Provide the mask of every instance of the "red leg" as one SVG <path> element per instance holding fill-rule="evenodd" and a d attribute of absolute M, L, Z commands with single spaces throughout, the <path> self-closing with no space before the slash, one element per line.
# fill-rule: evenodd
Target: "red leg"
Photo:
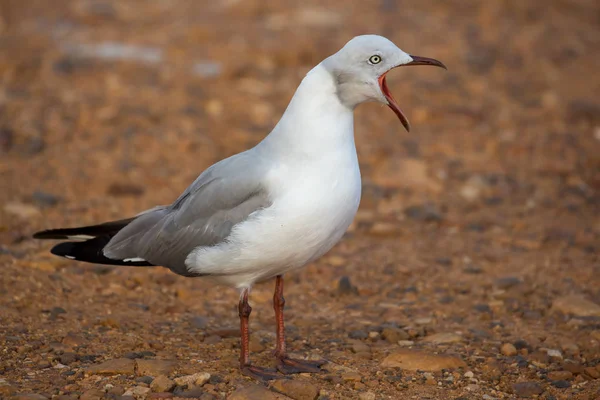
<path fill-rule="evenodd" d="M 274 354 L 278 361 L 277 369 L 281 372 L 286 374 L 308 372 L 319 372 L 321 367 L 326 361 L 309 361 L 292 359 L 288 357 L 286 349 L 285 338 L 284 316 L 283 312 L 285 304 L 285 300 L 283 294 L 283 276 L 280 275 L 276 277 L 276 284 L 273 299 L 273 306 L 275 311 L 276 321 L 276 347 Z"/>
<path fill-rule="evenodd" d="M 251 365 L 249 359 L 249 319 L 252 309 L 248 302 L 248 289 L 244 289 L 241 296 L 238 307 L 240 320 L 241 345 L 240 360 L 240 369 L 243 374 L 259 380 L 269 380 L 278 378 L 280 375 L 262 368 Z"/>

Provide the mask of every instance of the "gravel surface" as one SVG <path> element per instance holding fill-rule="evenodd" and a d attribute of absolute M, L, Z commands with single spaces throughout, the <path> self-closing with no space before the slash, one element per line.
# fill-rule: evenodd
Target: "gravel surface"
<path fill-rule="evenodd" d="M 596 399 L 600 398 L 600 158 L 599 2 L 593 0 L 480 2 L 475 0 L 346 2 L 235 0 L 214 1 L 114 0 L 0 1 L 0 399 L 153 399 L 179 397 L 206 399 Z M 363 198 L 357 218 L 343 241 L 322 259 L 289 276 L 286 285 L 289 348 L 296 356 L 327 359 L 324 373 L 299 375 L 264 386 L 238 374 L 237 291 L 215 287 L 200 279 L 181 278 L 162 268 L 117 268 L 76 263 L 49 256 L 50 244 L 29 239 L 39 229 L 101 222 L 130 216 L 153 205 L 170 203 L 206 166 L 257 143 L 277 121 L 304 73 L 355 35 L 368 32 L 384 34 L 409 53 L 436 58 L 448 65 L 448 73 L 426 68 L 396 70 L 387 77 L 390 88 L 414 127 L 407 134 L 388 108 L 369 103 L 356 111 L 356 139 L 363 176 Z M 273 283 L 260 284 L 252 292 L 252 360 L 258 365 L 269 365 L 274 344 Z"/>

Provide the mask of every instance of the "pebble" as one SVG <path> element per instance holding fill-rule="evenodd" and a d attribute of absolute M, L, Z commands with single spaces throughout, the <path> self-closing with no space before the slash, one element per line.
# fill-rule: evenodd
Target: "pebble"
<path fill-rule="evenodd" d="M 135 398 L 145 398 L 150 391 L 150 388 L 142 386 L 136 386 L 126 390 L 123 395 L 124 396 L 131 396 Z"/>
<path fill-rule="evenodd" d="M 513 390 L 516 395 L 520 397 L 531 397 L 535 395 L 539 395 L 543 393 L 544 390 L 540 384 L 536 382 L 520 382 L 512 385 Z"/>
<path fill-rule="evenodd" d="M 427 336 L 423 338 L 423 342 L 433 343 L 437 345 L 440 344 L 444 344 L 457 343 L 462 341 L 462 336 L 455 333 L 447 332 L 449 333 L 438 333 Z"/>
<path fill-rule="evenodd" d="M 201 386 L 208 382 L 211 376 L 208 372 L 199 372 L 194 374 L 178 377 L 174 380 L 177 385 L 183 386 L 187 385 L 188 387 L 195 386 Z"/>
<path fill-rule="evenodd" d="M 508 356 L 513 356 L 517 355 L 517 350 L 515 346 L 513 344 L 509 343 L 505 343 L 502 345 L 500 350 L 503 355 Z"/>
<path fill-rule="evenodd" d="M 282 380 L 277 380 L 272 384 L 271 388 L 278 392 L 287 396 L 295 400 L 316 400 L 319 394 L 319 389 L 315 386 L 309 382 L 297 380 L 281 379 Z"/>
<path fill-rule="evenodd" d="M 172 373 L 177 366 L 177 362 L 172 360 L 141 359 L 136 359 L 135 363 L 137 367 L 137 376 L 147 376 L 156 377 L 160 375 L 168 375 Z"/>
<path fill-rule="evenodd" d="M 349 332 L 348 336 L 352 339 L 360 339 L 360 340 L 369 338 L 368 337 L 368 333 L 363 330 L 356 330 Z"/>
<path fill-rule="evenodd" d="M 566 371 L 562 370 L 564 371 L 552 371 L 548 373 L 548 377 L 549 379 L 554 381 L 561 380 L 568 380 L 572 379 L 573 375 L 570 371 Z"/>
<path fill-rule="evenodd" d="M 352 342 L 352 351 L 355 353 L 369 353 L 372 351 L 371 350 L 370 346 L 361 341 L 356 340 Z"/>
<path fill-rule="evenodd" d="M 431 372 L 440 371 L 443 369 L 453 369 L 462 367 L 466 367 L 465 361 L 457 357 L 448 355 L 438 355 L 418 350 L 400 349 L 392 353 L 385 358 L 381 364 L 382 367 L 391 367 L 389 368 L 399 367 L 405 370 L 418 370 Z"/>
<path fill-rule="evenodd" d="M 341 377 L 343 381 L 359 382 L 362 380 L 362 376 L 357 372 L 351 371 L 343 373 L 342 373 Z"/>
<path fill-rule="evenodd" d="M 600 371 L 594 367 L 587 367 L 585 368 L 584 369 L 584 373 L 588 376 L 594 379 L 596 379 L 600 378 Z"/>
<path fill-rule="evenodd" d="M 362 392 L 364 393 L 360 393 L 358 397 L 359 399 L 360 400 L 375 400 L 376 398 L 376 397 L 375 393 L 371 392 Z"/>
<path fill-rule="evenodd" d="M 47 400 L 49 399 L 45 396 L 39 394 L 31 393 L 26 393 L 22 394 L 19 394 L 15 395 L 10 399 L 13 400 Z"/>
<path fill-rule="evenodd" d="M 381 334 L 382 338 L 391 343 L 398 343 L 398 341 L 405 340 L 409 339 L 409 334 L 405 331 L 403 329 L 391 327 L 388 327 L 383 329 Z"/>
<path fill-rule="evenodd" d="M 106 361 L 100 364 L 94 365 L 87 369 L 87 374 L 106 375 L 119 375 L 117 374 L 134 375 L 135 364 L 133 360 L 125 358 L 120 359 L 114 359 Z"/>
<path fill-rule="evenodd" d="M 413 346 L 415 342 L 411 340 L 399 340 L 397 344 L 401 347 L 408 347 Z"/>
<path fill-rule="evenodd" d="M 474 377 L 474 373 L 472 371 L 468 371 L 463 375 L 464 377 L 469 379 Z"/>
<path fill-rule="evenodd" d="M 40 215 L 39 209 L 32 205 L 22 203 L 18 202 L 12 202 L 5 204 L 4 209 L 5 213 L 11 214 L 23 219 L 30 219 L 36 217 Z"/>
<path fill-rule="evenodd" d="M 570 295 L 556 298 L 552 305 L 552 309 L 568 315 L 573 315 L 579 317 L 600 317 L 600 305 L 592 302 L 580 295 Z"/>
<path fill-rule="evenodd" d="M 561 389 L 565 389 L 571 387 L 571 383 L 569 381 L 565 380 L 557 380 L 552 382 L 552 385 L 557 388 Z"/>
<path fill-rule="evenodd" d="M 209 322 L 208 318 L 201 316 L 195 316 L 190 319 L 190 324 L 193 328 L 200 329 L 205 329 L 209 326 Z"/>
<path fill-rule="evenodd" d="M 101 400 L 104 396 L 104 392 L 98 389 L 92 389 L 83 393 L 79 398 L 79 400 Z"/>
<path fill-rule="evenodd" d="M 337 291 L 338 295 L 358 295 L 358 290 L 351 282 L 349 277 L 348 276 L 344 276 L 339 279 L 339 280 L 337 284 Z"/>
<path fill-rule="evenodd" d="M 507 276 L 509 277 L 504 277 L 496 279 L 494 282 L 494 286 L 495 286 L 499 289 L 506 290 L 518 285 L 522 283 L 521 279 L 517 277 L 513 276 Z"/>
<path fill-rule="evenodd" d="M 261 385 L 252 385 L 235 390 L 227 399 L 230 400 L 277 400 L 277 396 L 272 392 L 267 389 Z"/>

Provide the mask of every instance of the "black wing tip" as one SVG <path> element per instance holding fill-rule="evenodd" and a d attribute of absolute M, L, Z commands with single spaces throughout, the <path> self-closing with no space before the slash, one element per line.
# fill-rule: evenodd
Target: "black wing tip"
<path fill-rule="evenodd" d="M 38 239 L 64 239 L 68 238 L 65 235 L 57 233 L 57 231 L 55 230 L 43 230 L 45 231 L 40 231 L 33 234 L 31 238 Z"/>

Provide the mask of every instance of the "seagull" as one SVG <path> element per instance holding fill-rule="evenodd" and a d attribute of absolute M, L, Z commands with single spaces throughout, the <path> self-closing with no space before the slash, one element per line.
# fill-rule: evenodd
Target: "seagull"
<path fill-rule="evenodd" d="M 389 105 L 406 130 L 410 130 L 409 122 L 392 96 L 386 82 L 386 74 L 396 67 L 425 65 L 447 68 L 439 60 L 407 54 L 384 36 L 362 35 L 353 38 L 338 51 L 321 62 L 306 74 L 278 123 L 262 141 L 252 148 L 222 160 L 209 167 L 170 205 L 155 207 L 130 218 L 91 226 L 46 230 L 34 234 L 34 238 L 69 240 L 53 246 L 51 253 L 73 260 L 98 264 L 136 266 L 163 266 L 182 276 L 207 278 L 218 284 L 238 288 L 240 295 L 238 307 L 241 337 L 240 368 L 243 374 L 259 380 L 275 379 L 283 374 L 319 372 L 325 360 L 311 361 L 290 358 L 286 349 L 284 321 L 284 274 L 302 267 L 324 255 L 341 239 L 356 214 L 361 196 L 361 178 L 354 139 L 354 109 L 362 103 L 373 101 Z M 248 298 L 253 284 L 275 278 L 273 304 L 276 320 L 276 369 L 263 368 L 249 363 L 249 318 L 252 310 Z"/>

